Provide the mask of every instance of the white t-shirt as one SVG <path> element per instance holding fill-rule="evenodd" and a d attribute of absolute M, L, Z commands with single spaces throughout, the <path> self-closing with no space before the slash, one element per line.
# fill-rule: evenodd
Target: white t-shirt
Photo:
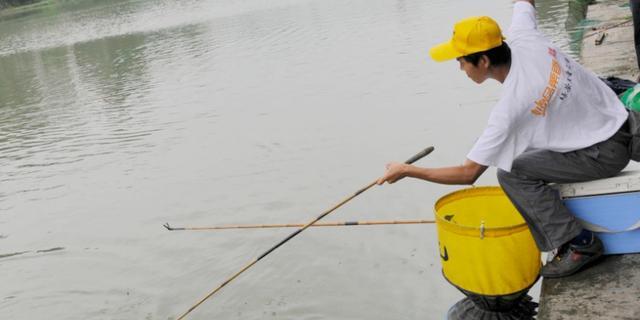
<path fill-rule="evenodd" d="M 490 114 L 488 125 L 467 156 L 468 159 L 485 166 L 494 166 L 507 171 L 511 170 L 513 160 L 524 151 L 538 149 L 566 152 L 584 148 L 612 137 L 626 120 L 629 115 L 613 91 L 609 88 L 593 73 L 585 69 L 552 45 L 536 27 L 535 8 L 529 2 L 519 1 L 514 4 L 512 23 L 506 35 L 511 51 L 512 58 L 510 70 L 504 82 L 500 98 Z"/>

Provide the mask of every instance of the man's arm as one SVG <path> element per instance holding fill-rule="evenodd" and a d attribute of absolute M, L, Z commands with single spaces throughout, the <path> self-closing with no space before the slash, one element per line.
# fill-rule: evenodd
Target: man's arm
<path fill-rule="evenodd" d="M 423 168 L 401 163 L 394 162 L 387 165 L 387 170 L 383 176 L 377 181 L 378 186 L 386 182 L 393 183 L 405 177 L 410 177 L 417 178 L 432 182 L 443 184 L 464 184 L 469 185 L 474 183 L 478 178 L 487 168 L 487 166 L 481 165 L 471 160 L 467 159 L 463 164 L 459 166 L 438 168 Z"/>
<path fill-rule="evenodd" d="M 531 30 L 537 30 L 536 12 L 534 0 L 515 0 L 513 8 L 514 9 L 510 26 L 505 33 L 507 37 L 511 39 L 511 41 L 515 41 L 519 34 L 523 32 L 527 33 Z"/>
<path fill-rule="evenodd" d="M 534 8 L 535 6 L 535 0 L 515 0 L 514 2 L 522 1 L 525 2 L 529 2 Z"/>

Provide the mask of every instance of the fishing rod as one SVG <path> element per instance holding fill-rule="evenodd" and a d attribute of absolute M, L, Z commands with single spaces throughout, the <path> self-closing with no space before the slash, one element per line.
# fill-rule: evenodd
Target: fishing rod
<path fill-rule="evenodd" d="M 605 31 L 622 26 L 632 21 L 632 19 L 628 19 L 620 23 L 601 28 L 602 29 L 595 29 L 597 30 L 593 32 L 584 36 L 583 39 L 585 39 L 598 34 Z"/>
<path fill-rule="evenodd" d="M 306 224 L 256 224 L 234 225 L 209 226 L 205 227 L 173 227 L 166 223 L 163 226 L 170 231 L 194 231 L 217 230 L 240 229 L 250 229 L 273 228 L 303 227 Z M 420 224 L 431 224 L 436 222 L 433 220 L 395 220 L 393 221 L 354 221 L 336 222 L 316 223 L 310 226 L 313 227 L 323 227 L 346 226 L 382 225 L 397 225 Z"/>
<path fill-rule="evenodd" d="M 312 225 L 349 201 L 376 185 L 377 179 L 368 185 L 357 191 L 352 195 L 346 198 L 336 205 L 321 214 L 316 218 L 306 224 L 288 236 L 256 258 L 249 263 L 209 293 L 203 298 L 191 307 L 176 320 L 181 320 L 205 301 L 245 271 L 269 254 L 293 238 Z M 431 153 L 434 149 L 434 147 L 428 147 L 415 155 L 406 161 L 405 164 L 411 164 Z"/>

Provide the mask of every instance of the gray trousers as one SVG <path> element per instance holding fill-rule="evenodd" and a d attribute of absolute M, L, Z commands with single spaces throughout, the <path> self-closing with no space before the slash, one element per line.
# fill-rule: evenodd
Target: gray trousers
<path fill-rule="evenodd" d="M 561 246 L 576 236 L 582 231 L 582 227 L 568 209 L 561 202 L 558 192 L 551 188 L 547 183 L 566 183 L 581 182 L 610 177 L 615 175 L 625 168 L 630 159 L 629 144 L 631 138 L 627 122 L 615 135 L 609 139 L 586 148 L 566 153 L 562 153 L 545 150 L 540 150 L 525 152 L 514 160 L 511 171 L 498 170 L 498 181 L 514 205 L 527 223 L 540 251 L 550 251 Z"/>

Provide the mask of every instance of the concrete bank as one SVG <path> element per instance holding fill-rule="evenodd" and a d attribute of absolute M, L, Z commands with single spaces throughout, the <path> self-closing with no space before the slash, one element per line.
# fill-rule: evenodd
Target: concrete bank
<path fill-rule="evenodd" d="M 589 5 L 586 19 L 594 23 L 592 30 L 587 30 L 584 37 L 581 54 L 581 63 L 600 76 L 611 75 L 632 80 L 637 79 L 638 74 L 633 37 L 633 25 L 631 19 L 631 13 L 627 0 L 610 0 Z"/>
<path fill-rule="evenodd" d="M 571 277 L 559 279 L 544 279 L 542 283 L 538 320 L 624 319 L 633 320 L 640 319 L 640 254 L 608 256 L 592 267 Z M 594 22 L 595 30 L 588 30 L 583 41 L 581 64 L 602 76 L 614 76 L 634 80 L 638 77 L 638 72 L 633 41 L 633 33 L 630 10 L 628 6 L 628 0 L 615 0 L 589 5 L 587 19 Z"/>

